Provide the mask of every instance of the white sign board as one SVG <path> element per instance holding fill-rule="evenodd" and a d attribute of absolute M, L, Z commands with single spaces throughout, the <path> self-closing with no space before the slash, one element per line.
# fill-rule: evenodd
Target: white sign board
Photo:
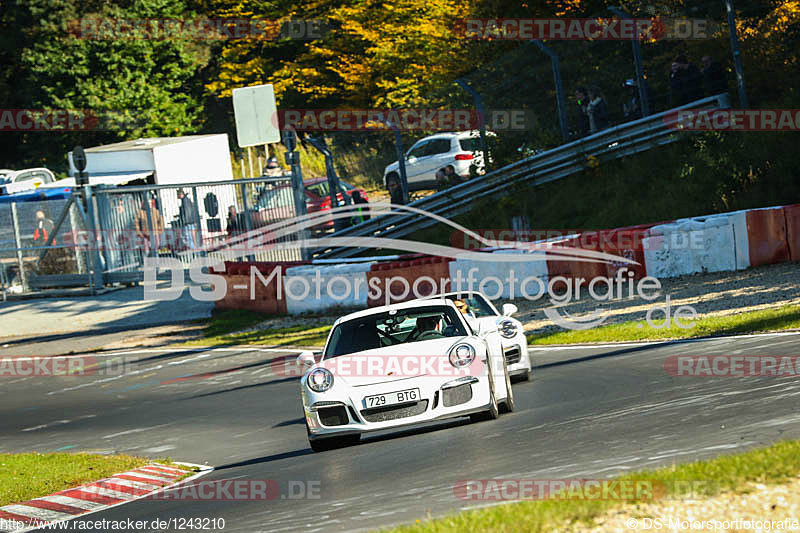
<path fill-rule="evenodd" d="M 261 85 L 234 89 L 232 93 L 238 143 L 239 147 L 245 147 L 280 142 L 281 137 L 278 122 L 277 111 L 272 84 Z"/>

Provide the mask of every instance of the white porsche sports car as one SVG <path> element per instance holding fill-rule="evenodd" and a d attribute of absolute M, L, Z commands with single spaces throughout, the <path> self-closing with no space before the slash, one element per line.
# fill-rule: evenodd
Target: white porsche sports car
<path fill-rule="evenodd" d="M 318 451 L 355 443 L 365 433 L 450 418 L 469 416 L 474 421 L 498 418 L 498 413 L 514 411 L 514 400 L 509 375 L 496 330 L 482 331 L 479 323 L 470 323 L 449 298 L 412 301 L 360 311 L 340 318 L 333 325 L 319 363 L 312 352 L 302 352 L 298 358 L 298 365 L 308 368 L 301 380 L 300 387 L 309 441 L 312 449 Z"/>
<path fill-rule="evenodd" d="M 448 292 L 432 298 L 445 298 L 454 301 L 462 312 L 466 314 L 468 321 L 477 321 L 483 331 L 489 332 L 494 327 L 501 338 L 502 352 L 505 358 L 512 381 L 528 381 L 532 370 L 527 348 L 527 340 L 525 336 L 522 323 L 511 317 L 518 309 L 514 304 L 507 303 L 502 306 L 502 313 L 481 293 L 477 291 Z"/>

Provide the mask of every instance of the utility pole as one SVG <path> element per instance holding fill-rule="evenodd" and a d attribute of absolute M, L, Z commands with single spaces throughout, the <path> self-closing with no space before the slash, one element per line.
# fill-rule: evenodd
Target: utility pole
<path fill-rule="evenodd" d="M 739 46 L 738 38 L 735 19 L 735 13 L 733 4 L 733 0 L 725 0 L 731 45 L 736 74 L 738 95 L 740 107 L 743 109 L 749 108 L 749 101 L 746 91 L 741 54 Z"/>

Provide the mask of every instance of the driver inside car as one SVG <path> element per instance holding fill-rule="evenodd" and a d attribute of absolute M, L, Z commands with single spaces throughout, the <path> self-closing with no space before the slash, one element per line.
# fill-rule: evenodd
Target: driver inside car
<path fill-rule="evenodd" d="M 437 316 L 430 316 L 428 317 L 421 317 L 417 319 L 415 328 L 409 336 L 409 340 L 422 340 L 427 337 L 428 339 L 434 335 L 442 335 L 438 330 L 439 322 L 440 318 Z"/>

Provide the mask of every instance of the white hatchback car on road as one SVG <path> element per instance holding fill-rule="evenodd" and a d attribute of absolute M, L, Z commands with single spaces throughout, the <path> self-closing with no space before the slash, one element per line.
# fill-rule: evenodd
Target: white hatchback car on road
<path fill-rule="evenodd" d="M 480 135 L 478 131 L 455 132 L 441 133 L 426 137 L 418 141 L 407 151 L 405 164 L 409 190 L 436 189 L 436 172 L 450 165 L 454 168 L 455 173 L 467 179 L 470 175 L 470 168 L 474 165 L 477 173 L 482 175 L 485 171 L 481 146 Z M 388 187 L 388 183 L 393 180 L 400 184 L 399 162 L 395 161 L 385 168 L 383 180 L 384 186 Z M 490 131 L 487 135 L 493 135 Z"/>
<path fill-rule="evenodd" d="M 344 316 L 336 321 L 329 335 L 320 362 L 316 361 L 312 352 L 301 352 L 297 362 L 301 368 L 308 367 L 300 383 L 305 422 L 311 449 L 320 451 L 357 442 L 362 434 L 443 419 L 468 416 L 474 421 L 497 418 L 499 412 L 509 412 L 514 410 L 513 390 L 496 328 L 476 332 L 451 299 L 418 300 L 374 308 Z"/>

